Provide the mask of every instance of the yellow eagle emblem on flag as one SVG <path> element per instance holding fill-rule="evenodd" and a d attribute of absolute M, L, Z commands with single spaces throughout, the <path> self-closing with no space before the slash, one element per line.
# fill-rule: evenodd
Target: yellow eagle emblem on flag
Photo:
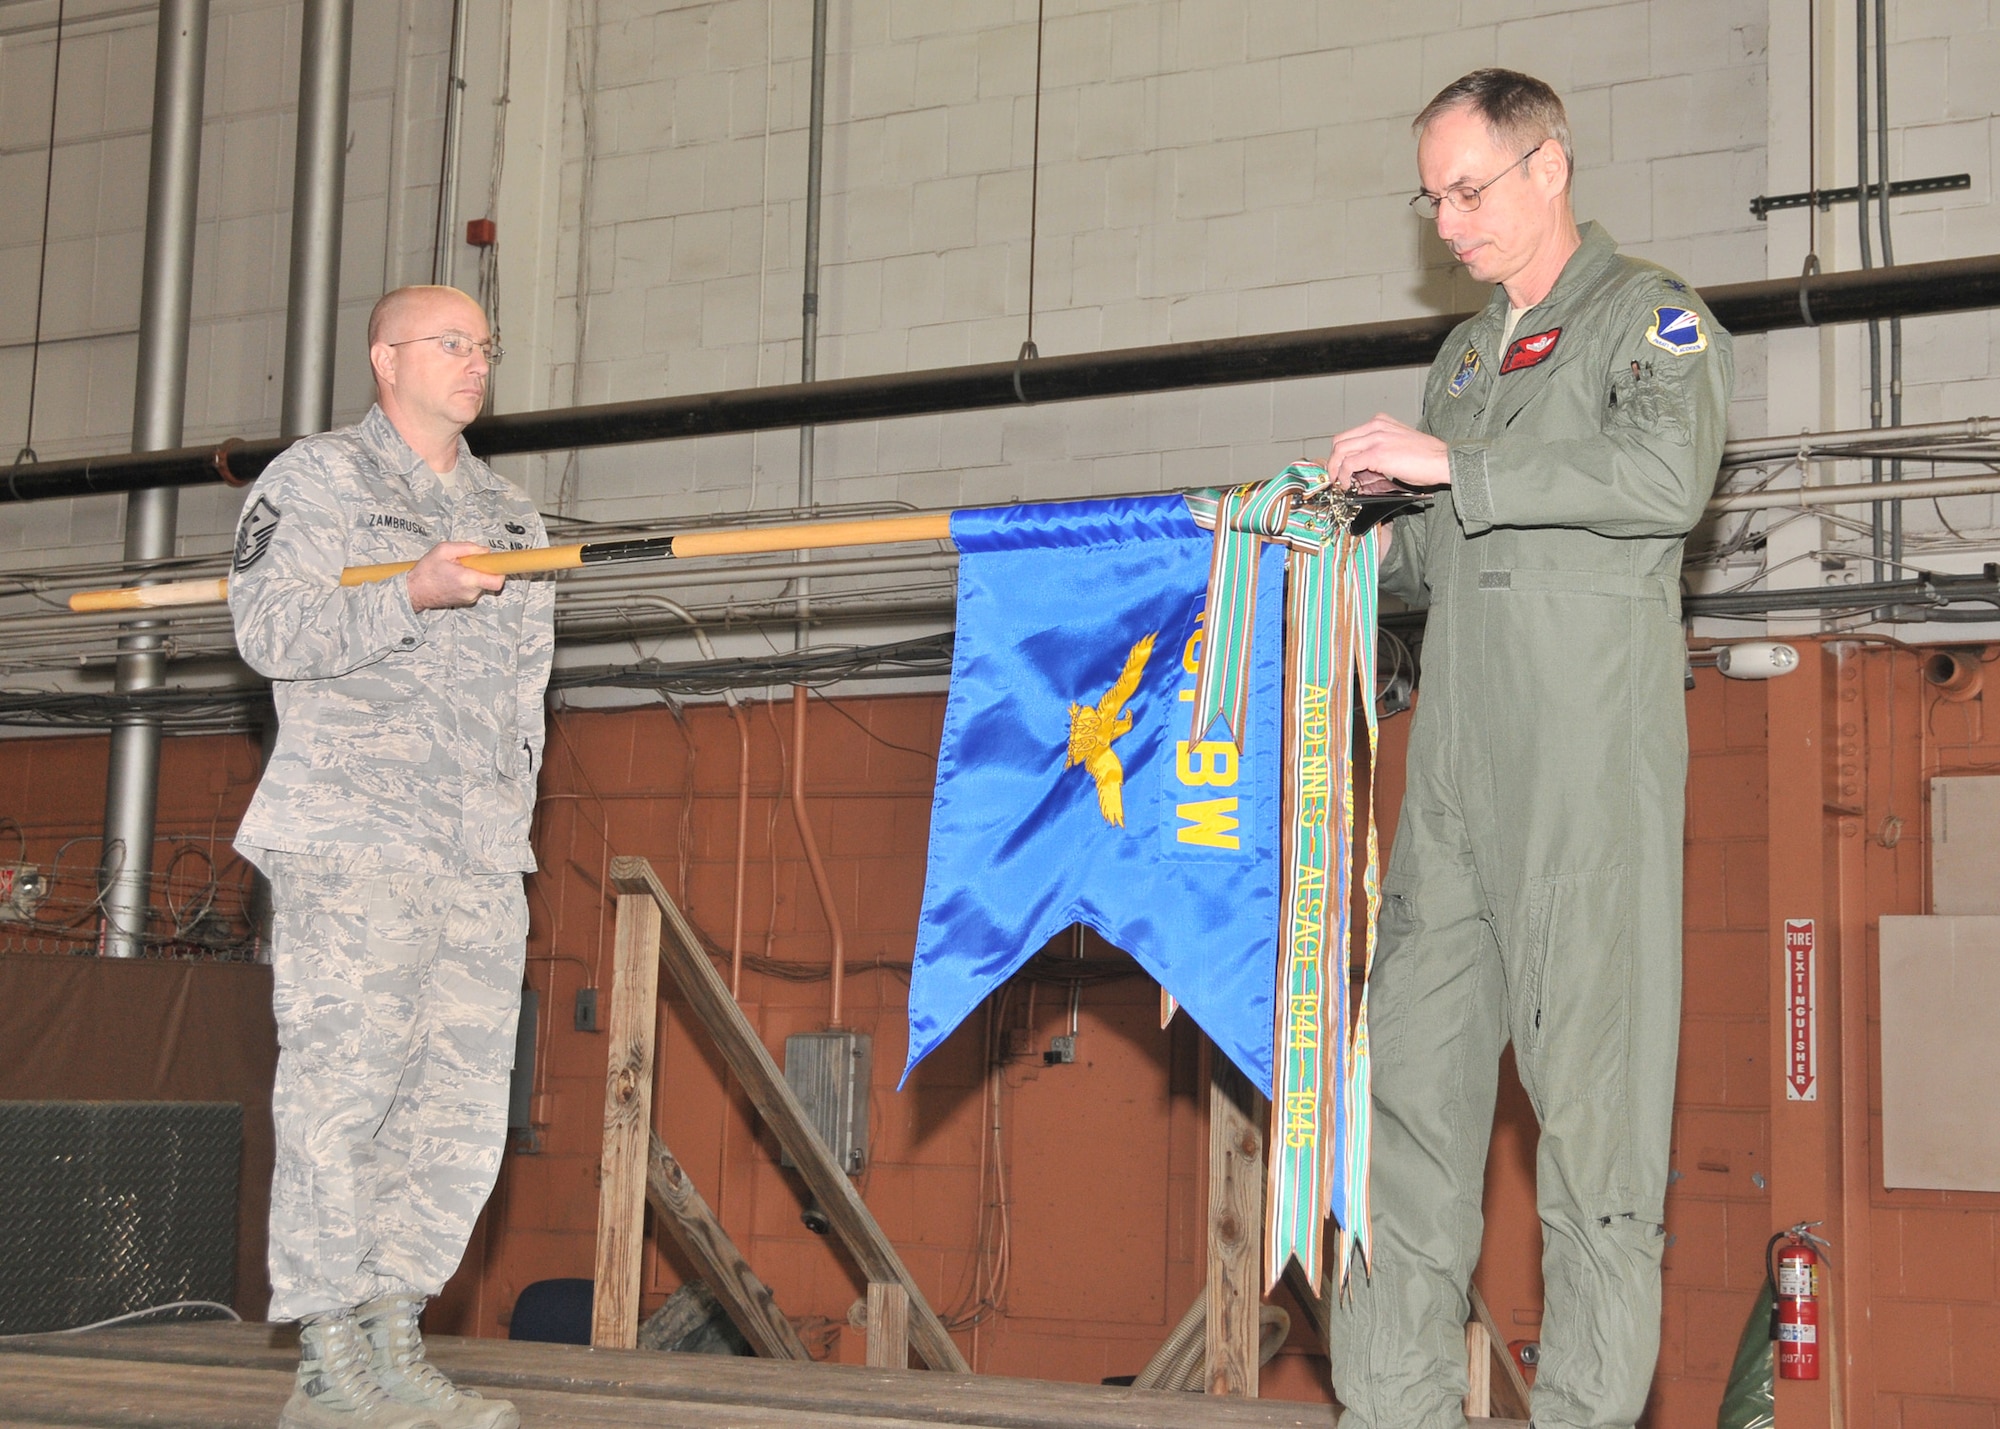
<path fill-rule="evenodd" d="M 1070 721 L 1066 769 L 1082 764 L 1095 779 L 1099 809 L 1107 823 L 1122 828 L 1125 822 L 1122 800 L 1123 765 L 1111 746 L 1116 739 L 1130 731 L 1135 721 L 1124 706 L 1138 688 L 1158 631 L 1146 634 L 1130 648 L 1120 675 L 1094 707 L 1071 703 L 1068 708 Z"/>

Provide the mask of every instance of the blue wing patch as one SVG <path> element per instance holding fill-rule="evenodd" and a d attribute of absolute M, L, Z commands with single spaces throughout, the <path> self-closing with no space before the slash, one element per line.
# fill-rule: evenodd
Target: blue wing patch
<path fill-rule="evenodd" d="M 1702 326 L 1700 314 L 1692 309 L 1676 306 L 1665 305 L 1656 307 L 1652 326 L 1647 334 L 1647 342 L 1676 355 L 1689 355 L 1705 350 L 1709 339 Z"/>
<path fill-rule="evenodd" d="M 1480 364 L 1479 357 L 1476 349 L 1468 348 L 1465 353 L 1458 368 L 1448 386 L 1448 394 L 1455 399 L 1464 392 L 1477 374 Z"/>

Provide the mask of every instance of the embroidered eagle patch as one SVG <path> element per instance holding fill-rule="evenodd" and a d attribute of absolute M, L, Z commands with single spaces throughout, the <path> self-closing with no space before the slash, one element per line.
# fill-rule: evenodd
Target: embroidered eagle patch
<path fill-rule="evenodd" d="M 1066 768 L 1082 764 L 1094 779 L 1100 812 L 1107 824 L 1123 828 L 1125 822 L 1122 798 L 1123 764 L 1111 745 L 1133 727 L 1134 718 L 1126 704 L 1137 691 L 1158 632 L 1151 632 L 1131 646 L 1119 676 L 1094 706 L 1071 704 L 1068 710 L 1070 720 Z"/>
<path fill-rule="evenodd" d="M 233 561 L 233 570 L 240 572 L 251 568 L 265 555 L 275 534 L 282 513 L 261 495 L 244 514 L 238 528 Z"/>
<path fill-rule="evenodd" d="M 1500 369 L 1502 375 L 1537 365 L 1545 360 L 1555 351 L 1562 329 L 1558 327 L 1544 332 L 1517 339 L 1508 348 Z"/>
<path fill-rule="evenodd" d="M 1653 323 L 1647 334 L 1647 341 L 1653 345 L 1674 354 L 1687 355 L 1706 350 L 1708 340 L 1697 311 L 1680 306 L 1664 305 L 1655 309 Z"/>

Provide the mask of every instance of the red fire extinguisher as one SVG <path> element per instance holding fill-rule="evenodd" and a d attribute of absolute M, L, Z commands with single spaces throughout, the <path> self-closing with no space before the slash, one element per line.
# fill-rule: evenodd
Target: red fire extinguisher
<path fill-rule="evenodd" d="M 1777 1345 L 1778 1376 L 1783 1379 L 1812 1381 L 1820 1378 L 1821 1349 L 1820 1344 L 1819 1284 L 1823 1253 L 1828 1243 L 1811 1234 L 1813 1223 L 1800 1223 L 1773 1236 L 1767 1247 L 1767 1267 L 1774 1293 L 1773 1338 Z"/>

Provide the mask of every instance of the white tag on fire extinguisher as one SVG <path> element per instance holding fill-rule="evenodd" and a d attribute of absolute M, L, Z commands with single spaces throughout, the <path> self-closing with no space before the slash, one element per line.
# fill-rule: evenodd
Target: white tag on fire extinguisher
<path fill-rule="evenodd" d="M 1785 1323 L 1781 1322 L 1778 1327 L 1778 1337 L 1781 1342 L 1796 1343 L 1816 1343 L 1816 1326 L 1811 1324 Z"/>
<path fill-rule="evenodd" d="M 1777 1268 L 1777 1293 L 1779 1297 L 1811 1297 L 1814 1293 L 1812 1267 L 1800 1261 L 1781 1261 Z"/>

